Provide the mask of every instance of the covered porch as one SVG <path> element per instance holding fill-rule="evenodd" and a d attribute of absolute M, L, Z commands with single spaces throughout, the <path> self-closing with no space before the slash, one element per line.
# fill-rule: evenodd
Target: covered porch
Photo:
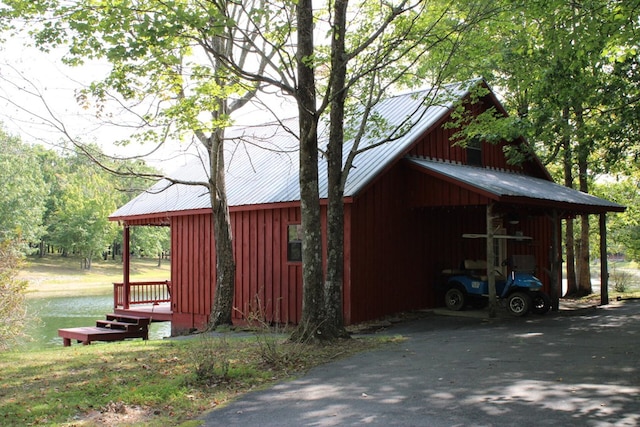
<path fill-rule="evenodd" d="M 153 321 L 172 321 L 171 298 L 171 280 L 164 281 L 130 282 L 114 283 L 114 314 L 130 315 L 149 318 Z"/>
<path fill-rule="evenodd" d="M 152 322 L 171 321 L 173 316 L 172 303 L 172 280 L 131 281 L 131 226 L 170 226 L 167 218 L 149 218 L 123 222 L 123 247 L 122 251 L 123 261 L 123 281 L 113 284 L 114 313 L 117 314 L 150 318 Z"/>

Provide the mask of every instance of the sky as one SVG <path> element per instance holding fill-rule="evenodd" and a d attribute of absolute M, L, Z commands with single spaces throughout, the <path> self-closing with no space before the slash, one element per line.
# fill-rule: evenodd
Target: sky
<path fill-rule="evenodd" d="M 135 146 L 125 147 L 114 145 L 116 141 L 127 138 L 132 132 L 123 125 L 128 119 L 114 110 L 114 124 L 108 124 L 97 118 L 92 111 L 83 109 L 76 100 L 77 93 L 92 81 L 100 79 L 106 75 L 108 68 L 105 64 L 94 62 L 78 67 L 69 67 L 62 63 L 62 51 L 44 53 L 33 47 L 28 46 L 28 39 L 13 37 L 3 43 L 0 54 L 0 119 L 5 130 L 11 134 L 20 136 L 23 142 L 41 144 L 55 149 L 69 140 L 60 130 L 65 129 L 71 138 L 84 142 L 97 144 L 109 155 L 125 157 L 141 154 L 151 150 L 151 146 Z M 146 161 L 165 170 L 170 170 L 185 162 L 180 157 L 181 144 L 175 142 L 172 146 L 154 153 Z"/>
<path fill-rule="evenodd" d="M 12 37 L 0 45 L 0 120 L 5 130 L 11 134 L 20 136 L 24 142 L 41 144 L 53 148 L 65 143 L 68 139 L 59 129 L 64 128 L 71 137 L 79 141 L 98 144 L 106 154 L 123 157 L 145 154 L 156 148 L 150 144 L 141 145 L 133 143 L 126 147 L 115 145 L 116 141 L 126 139 L 132 132 L 126 125 L 132 118 L 113 105 L 111 109 L 111 125 L 97 118 L 92 110 L 83 109 L 76 100 L 77 92 L 93 81 L 103 78 L 109 70 L 107 63 L 91 62 L 79 67 L 69 67 L 62 63 L 63 50 L 44 53 L 31 46 L 27 37 Z M 144 159 L 167 173 L 185 164 L 190 156 L 183 152 L 189 149 L 189 141 L 183 142 L 173 141 Z M 273 120 L 269 115 L 260 112 L 254 107 L 248 106 L 233 117 L 239 125 Z M 282 100 L 276 100 L 275 108 L 281 108 Z"/>

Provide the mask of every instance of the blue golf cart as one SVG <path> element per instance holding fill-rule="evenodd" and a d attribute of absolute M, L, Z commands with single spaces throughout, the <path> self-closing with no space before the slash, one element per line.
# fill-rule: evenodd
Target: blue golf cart
<path fill-rule="evenodd" d="M 527 255 L 513 255 L 506 263 L 510 270 L 506 278 L 497 270 L 495 283 L 497 300 L 514 316 L 523 316 L 530 312 L 537 314 L 545 314 L 551 309 L 551 299 L 542 289 L 543 285 L 540 280 L 533 275 L 535 268 L 535 257 Z M 448 276 L 445 287 L 445 304 L 448 309 L 458 311 L 468 306 L 479 308 L 486 306 L 489 300 L 489 284 L 487 275 L 486 260 L 465 260 L 463 269 L 457 270 L 447 270 L 443 272 Z"/>

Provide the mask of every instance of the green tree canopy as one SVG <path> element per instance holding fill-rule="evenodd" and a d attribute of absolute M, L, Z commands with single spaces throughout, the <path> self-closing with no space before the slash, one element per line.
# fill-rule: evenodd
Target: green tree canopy
<path fill-rule="evenodd" d="M 108 217 L 116 208 L 117 194 L 114 194 L 114 187 L 104 175 L 86 166 L 77 166 L 72 174 L 65 176 L 62 181 L 60 197 L 56 209 L 53 213 L 51 237 L 54 244 L 87 259 L 89 263 L 96 254 L 101 254 L 114 239 L 117 232 L 116 225 L 108 221 Z"/>
<path fill-rule="evenodd" d="M 0 240 L 20 240 L 26 242 L 38 242 L 45 231 L 42 225 L 48 188 L 42 173 L 34 148 L 24 143 L 17 137 L 9 135 L 4 131 L 0 129 L 0 180 L 2 184 L 0 188 Z"/>

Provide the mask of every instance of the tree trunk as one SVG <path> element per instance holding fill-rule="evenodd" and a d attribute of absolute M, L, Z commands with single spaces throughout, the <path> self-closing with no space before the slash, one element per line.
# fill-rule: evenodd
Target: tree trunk
<path fill-rule="evenodd" d="M 566 220 L 565 237 L 566 265 L 567 291 L 566 289 L 565 297 L 575 296 L 577 293 L 577 284 L 575 266 L 575 252 L 574 223 L 572 217 Z M 563 108 L 562 117 L 565 124 L 565 129 L 562 142 L 563 148 L 564 185 L 569 188 L 573 188 L 572 157 L 571 138 L 567 130 L 569 126 L 569 108 Z"/>
<path fill-rule="evenodd" d="M 313 35 L 314 23 L 312 0 L 299 0 L 296 7 L 298 36 L 297 57 L 298 84 L 296 93 L 299 113 L 300 157 L 300 182 L 301 215 L 303 234 L 302 240 L 303 282 L 303 296 L 301 321 L 292 335 L 292 340 L 305 341 L 322 338 L 322 332 L 324 297 L 322 263 L 322 251 L 320 209 L 318 185 L 318 148 L 315 80 L 313 63 L 314 45 Z"/>
<path fill-rule="evenodd" d="M 227 200 L 224 169 L 224 129 L 215 130 L 210 139 L 210 167 L 211 173 L 209 182 L 211 202 L 213 213 L 212 217 L 216 252 L 216 278 L 214 298 L 210 319 L 210 328 L 215 328 L 222 325 L 232 325 L 232 317 L 235 278 L 235 262 L 233 252 L 232 232 L 228 205 Z M 224 101 L 221 101 L 221 108 L 224 109 Z"/>
<path fill-rule="evenodd" d="M 590 247 L 589 238 L 590 228 L 588 215 L 580 215 L 581 223 L 580 240 L 578 260 L 578 289 L 577 296 L 584 296 L 592 294 L 592 287 L 590 267 Z"/>
<path fill-rule="evenodd" d="M 566 267 L 567 290 L 564 297 L 572 297 L 577 295 L 577 282 L 575 266 L 575 250 L 574 227 L 574 221 L 571 217 L 566 220 L 565 235 Z"/>
<path fill-rule="evenodd" d="M 589 241 L 590 227 L 588 215 L 581 215 L 581 229 L 578 278 L 578 297 L 592 294 L 592 288 L 590 266 L 590 245 Z M 588 184 L 588 155 L 590 151 L 589 143 L 583 135 L 584 131 L 584 122 L 582 108 L 578 107 L 576 110 L 576 125 L 578 132 L 578 161 L 579 183 L 579 190 L 585 193 L 589 193 Z"/>
<path fill-rule="evenodd" d="M 347 0 L 336 0 L 334 4 L 334 18 L 332 34 L 332 57 L 330 95 L 331 99 L 329 144 L 327 152 L 328 170 L 327 257 L 327 269 L 325 285 L 325 323 L 323 327 L 325 338 L 349 337 L 344 327 L 343 308 L 344 254 L 344 205 L 343 198 L 344 192 L 342 164 L 343 160 L 344 130 L 344 113 L 346 96 L 347 92 L 345 87 L 346 73 L 345 36 Z"/>

